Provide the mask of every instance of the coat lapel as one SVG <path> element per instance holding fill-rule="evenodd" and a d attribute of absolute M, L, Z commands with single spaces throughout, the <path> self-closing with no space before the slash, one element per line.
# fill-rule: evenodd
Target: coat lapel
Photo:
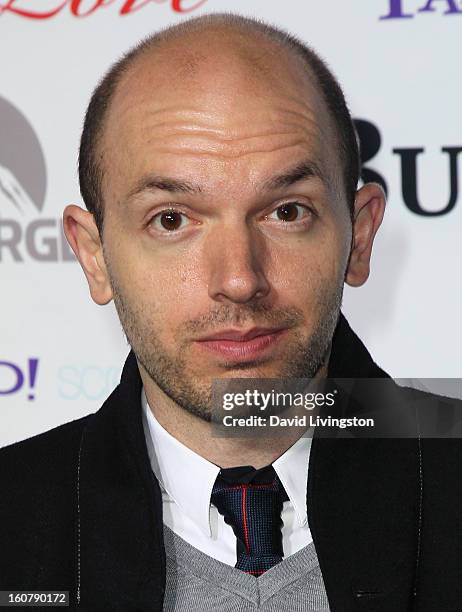
<path fill-rule="evenodd" d="M 90 421 L 81 439 L 78 500 L 79 505 L 77 581 L 80 586 L 80 606 L 92 608 L 131 610 L 161 610 L 165 580 L 165 555 L 163 546 L 161 493 L 150 467 L 142 425 L 140 396 L 141 382 L 134 353 L 130 352 L 123 370 L 120 384 Z"/>
<path fill-rule="evenodd" d="M 309 522 L 332 611 L 368 610 L 372 612 L 409 610 L 412 600 L 418 549 L 420 482 L 419 441 L 415 439 L 337 439 L 321 438 L 315 434 L 311 450 L 308 480 L 307 503 Z M 329 369 L 329 378 L 388 378 L 373 361 L 365 347 L 352 331 L 345 319 L 341 317 L 334 338 Z M 349 404 L 342 408 L 348 417 Z M 390 384 L 397 389 L 390 378 Z"/>

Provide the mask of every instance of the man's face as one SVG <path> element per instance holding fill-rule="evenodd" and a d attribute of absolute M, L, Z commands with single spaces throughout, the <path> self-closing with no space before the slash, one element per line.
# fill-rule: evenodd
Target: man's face
<path fill-rule="evenodd" d="M 105 207 L 104 257 L 110 277 L 114 300 L 123 327 L 144 374 L 179 405 L 203 418 L 208 419 L 211 381 L 223 377 L 314 377 L 326 356 L 339 312 L 351 237 L 348 205 L 345 200 L 334 128 L 320 95 L 299 64 L 268 43 L 252 51 L 254 43 L 240 42 L 240 46 L 210 32 L 202 45 L 195 40 L 196 53 L 185 56 L 188 40 L 139 61 L 121 83 L 110 110 L 102 146 L 105 174 L 103 187 Z M 246 333 L 260 337 L 243 340 Z"/>

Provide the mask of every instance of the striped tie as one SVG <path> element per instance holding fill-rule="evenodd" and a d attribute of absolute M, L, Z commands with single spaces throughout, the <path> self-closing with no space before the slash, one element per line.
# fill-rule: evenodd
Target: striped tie
<path fill-rule="evenodd" d="M 282 524 L 281 513 L 284 501 L 289 499 L 273 467 L 270 465 L 257 470 L 250 466 L 242 466 L 234 468 L 221 469 L 212 491 L 211 500 L 225 520 L 232 528 L 237 539 L 237 561 L 235 567 L 254 576 L 259 576 L 283 559 L 282 537 L 281 528 Z"/>

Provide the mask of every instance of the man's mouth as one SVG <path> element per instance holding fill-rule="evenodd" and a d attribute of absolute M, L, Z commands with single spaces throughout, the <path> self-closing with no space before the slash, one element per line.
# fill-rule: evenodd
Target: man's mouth
<path fill-rule="evenodd" d="M 202 349 L 231 360 L 242 362 L 255 360 L 257 358 L 268 355 L 276 346 L 289 329 L 285 328 L 263 328 L 255 327 L 247 330 L 233 329 L 222 330 L 201 338 L 196 341 L 198 346 Z"/>

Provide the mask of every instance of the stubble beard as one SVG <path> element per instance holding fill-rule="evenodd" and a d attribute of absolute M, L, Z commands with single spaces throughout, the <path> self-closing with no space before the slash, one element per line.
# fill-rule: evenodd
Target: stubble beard
<path fill-rule="evenodd" d="M 206 330 L 208 334 L 217 324 L 240 325 L 246 320 L 253 322 L 258 318 L 258 325 L 281 326 L 294 327 L 290 331 L 292 338 L 280 359 L 282 365 L 278 372 L 272 372 L 270 378 L 313 378 L 325 363 L 330 350 L 333 334 L 339 318 L 343 294 L 343 281 L 334 287 L 325 288 L 318 296 L 317 305 L 318 319 L 308 340 L 295 327 L 304 320 L 303 313 L 298 309 L 293 307 L 279 310 L 271 309 L 258 302 L 239 306 L 225 305 L 198 320 L 190 321 L 184 325 L 191 331 Z M 214 409 L 211 381 L 201 381 L 188 364 L 185 347 L 179 346 L 176 355 L 172 356 L 165 348 L 154 329 L 150 325 L 146 312 L 138 308 L 126 299 L 112 274 L 110 273 L 111 284 L 115 306 L 128 343 L 133 350 L 138 361 L 144 368 L 152 380 L 170 400 L 189 413 L 207 422 L 213 421 Z M 248 363 L 242 364 L 230 364 L 231 368 L 237 372 L 235 378 L 246 377 L 245 371 L 252 367 L 254 378 L 268 378 L 264 364 Z"/>

